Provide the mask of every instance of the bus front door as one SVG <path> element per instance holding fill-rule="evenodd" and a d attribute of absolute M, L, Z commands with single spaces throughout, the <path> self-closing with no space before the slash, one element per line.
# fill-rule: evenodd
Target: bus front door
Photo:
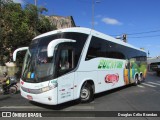
<path fill-rule="evenodd" d="M 73 83 L 74 85 L 74 72 L 70 72 L 74 69 L 74 50 L 72 48 L 68 47 L 65 47 L 61 48 L 58 54 L 59 58 L 58 59 L 58 77 L 59 75 L 58 80 L 58 104 L 61 103 L 66 102 L 72 100 L 73 100 L 74 87 Z"/>

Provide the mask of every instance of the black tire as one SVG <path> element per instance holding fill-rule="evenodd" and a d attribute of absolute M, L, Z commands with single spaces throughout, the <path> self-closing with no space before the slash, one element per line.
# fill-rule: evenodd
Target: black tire
<path fill-rule="evenodd" d="M 140 77 L 139 84 L 143 81 L 144 81 L 143 75 L 141 73 Z"/>
<path fill-rule="evenodd" d="M 13 86 L 9 88 L 9 93 L 12 94 L 16 94 L 17 92 L 17 87 L 15 86 Z"/>
<path fill-rule="evenodd" d="M 87 103 L 92 101 L 93 100 L 94 92 L 93 94 L 93 89 L 91 85 L 87 83 L 88 84 L 84 84 L 81 89 L 80 94 L 80 99 L 81 103 Z"/>

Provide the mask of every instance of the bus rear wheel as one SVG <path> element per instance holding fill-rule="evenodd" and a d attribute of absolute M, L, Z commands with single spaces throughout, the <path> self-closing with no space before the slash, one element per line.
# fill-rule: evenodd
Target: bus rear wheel
<path fill-rule="evenodd" d="M 80 101 L 83 103 L 91 102 L 93 99 L 93 89 L 91 85 L 87 83 L 86 84 L 85 83 L 81 89 L 80 96 Z"/>
<path fill-rule="evenodd" d="M 134 85 L 137 86 L 139 83 L 138 76 L 136 76 L 135 79 Z"/>
<path fill-rule="evenodd" d="M 144 79 L 143 75 L 141 73 L 140 78 L 139 82 L 140 81 L 139 83 L 141 83 Z"/>

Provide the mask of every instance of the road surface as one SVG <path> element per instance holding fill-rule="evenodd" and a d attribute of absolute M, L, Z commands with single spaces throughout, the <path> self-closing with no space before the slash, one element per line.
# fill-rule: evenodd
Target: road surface
<path fill-rule="evenodd" d="M 149 113 L 152 113 L 152 111 L 159 111 L 160 114 L 160 77 L 157 77 L 156 74 L 152 73 L 148 73 L 148 75 L 145 81 L 145 82 L 141 83 L 140 85 L 136 86 L 131 85 L 126 87 L 122 87 L 117 89 L 101 93 L 96 95 L 94 101 L 90 103 L 84 104 L 78 104 L 78 103 L 74 101 L 65 103 L 57 106 L 50 106 L 37 103 L 33 102 L 29 102 L 29 101 L 21 97 L 20 94 L 12 95 L 13 96 L 7 95 L 1 95 L 0 98 L 0 111 L 36 111 L 34 112 L 39 111 L 48 113 L 51 112 L 63 111 L 63 114 L 67 113 L 68 115 L 78 111 L 82 112 L 82 116 L 79 117 L 85 117 L 85 113 L 91 114 L 92 115 L 87 117 L 95 118 L 95 116 L 98 116 L 102 118 L 102 116 L 108 116 L 105 114 L 113 114 L 115 113 L 105 112 L 106 111 L 118 111 L 119 115 L 119 116 L 123 116 L 127 111 L 130 116 L 129 112 L 130 110 L 133 116 L 133 111 L 135 111 L 135 113 L 140 113 L 136 115 L 141 115 L 141 112 L 145 111 L 149 111 Z M 143 116 L 142 118 L 141 116 L 141 120 L 159 120 L 159 118 Z M 93 116 L 93 113 L 97 113 L 95 114 Z M 101 111 L 103 112 L 98 112 Z M 134 119 L 136 118 L 131 118 Z"/>

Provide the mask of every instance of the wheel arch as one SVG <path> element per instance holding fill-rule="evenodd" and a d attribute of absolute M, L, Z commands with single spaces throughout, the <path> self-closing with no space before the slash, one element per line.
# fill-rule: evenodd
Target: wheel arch
<path fill-rule="evenodd" d="M 137 71 L 134 76 L 134 80 L 137 78 L 135 77 L 139 77 L 139 75 Z"/>
<path fill-rule="evenodd" d="M 139 75 L 139 80 L 142 81 L 144 80 L 144 76 L 143 72 L 140 72 Z"/>
<path fill-rule="evenodd" d="M 78 91 L 78 98 L 80 98 L 80 95 L 81 89 L 84 85 L 88 83 L 89 84 L 92 86 L 93 92 L 94 94 L 95 92 L 95 84 L 93 80 L 91 79 L 87 79 L 83 80 L 79 86 Z"/>

